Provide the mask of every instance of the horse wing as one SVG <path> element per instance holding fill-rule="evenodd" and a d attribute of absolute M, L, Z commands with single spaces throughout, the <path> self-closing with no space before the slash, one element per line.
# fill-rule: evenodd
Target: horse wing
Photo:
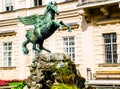
<path fill-rule="evenodd" d="M 37 14 L 33 14 L 35 15 L 32 15 L 24 17 L 18 16 L 18 18 L 20 21 L 22 23 L 26 25 L 33 25 L 38 24 L 40 20 L 40 16 Z"/>

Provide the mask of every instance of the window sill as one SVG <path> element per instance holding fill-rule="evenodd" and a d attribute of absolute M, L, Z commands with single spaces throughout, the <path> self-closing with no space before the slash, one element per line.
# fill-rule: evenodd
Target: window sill
<path fill-rule="evenodd" d="M 3 37 L 16 35 L 16 32 L 13 30 L 9 30 L 11 31 L 6 31 L 0 32 L 0 37 L 2 37 L 3 35 Z"/>
<path fill-rule="evenodd" d="M 0 70 L 15 70 L 17 68 L 15 66 L 12 66 L 8 67 L 0 67 Z"/>
<path fill-rule="evenodd" d="M 102 64 L 98 64 L 98 67 L 116 67 L 120 66 L 120 63 L 115 64 L 111 64 L 103 63 Z"/>

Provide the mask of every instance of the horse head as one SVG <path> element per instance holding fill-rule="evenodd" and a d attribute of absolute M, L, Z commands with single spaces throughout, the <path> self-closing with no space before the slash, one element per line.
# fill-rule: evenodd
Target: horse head
<path fill-rule="evenodd" d="M 56 2 L 52 3 L 51 1 L 47 6 L 47 11 L 50 10 L 51 10 L 58 15 L 59 13 L 59 12 Z"/>

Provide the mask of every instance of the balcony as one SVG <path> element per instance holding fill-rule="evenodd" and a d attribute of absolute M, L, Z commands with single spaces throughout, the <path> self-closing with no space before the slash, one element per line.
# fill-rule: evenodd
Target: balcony
<path fill-rule="evenodd" d="M 85 5 L 89 5 L 87 6 L 91 5 L 89 6 L 93 5 L 91 6 L 98 5 L 111 4 L 118 2 L 120 2 L 120 0 L 79 0 L 78 3 L 78 5 L 82 6 Z"/>
<path fill-rule="evenodd" d="M 108 22 L 114 22 L 118 21 L 119 23 L 120 19 L 120 0 L 79 0 L 78 3 L 79 14 L 85 17 L 86 20 L 89 24 L 92 20 L 93 21 L 96 23 L 97 21 L 97 24 L 101 24 L 102 21 L 102 24 L 106 23 L 104 24 L 108 23 L 107 19 L 108 20 L 110 21 Z M 98 17 L 100 18 L 95 18 Z M 103 22 L 104 20 L 104 23 Z"/>

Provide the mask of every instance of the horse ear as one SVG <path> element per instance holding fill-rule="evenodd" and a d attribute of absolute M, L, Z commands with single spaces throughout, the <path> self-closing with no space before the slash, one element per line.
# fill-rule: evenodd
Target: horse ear
<path fill-rule="evenodd" d="M 50 4 L 53 4 L 51 0 Z"/>
<path fill-rule="evenodd" d="M 57 5 L 56 1 L 54 1 L 54 5 Z"/>

